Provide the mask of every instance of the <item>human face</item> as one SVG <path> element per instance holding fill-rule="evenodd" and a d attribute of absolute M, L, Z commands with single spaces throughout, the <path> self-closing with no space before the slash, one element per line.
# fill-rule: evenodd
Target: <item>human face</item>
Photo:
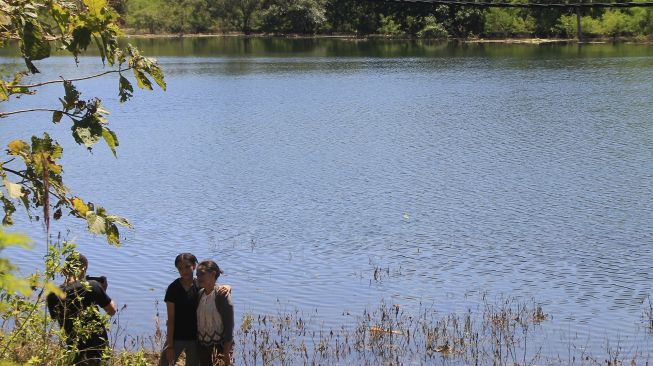
<path fill-rule="evenodd" d="M 208 271 L 203 267 L 200 266 L 197 271 L 197 275 L 198 285 L 206 290 L 213 289 L 216 282 L 216 276 L 214 272 Z"/>
<path fill-rule="evenodd" d="M 193 277 L 193 273 L 196 267 L 196 265 L 186 260 L 181 260 L 177 265 L 177 269 L 179 273 L 181 278 L 186 279 L 191 279 L 191 281 Z"/>

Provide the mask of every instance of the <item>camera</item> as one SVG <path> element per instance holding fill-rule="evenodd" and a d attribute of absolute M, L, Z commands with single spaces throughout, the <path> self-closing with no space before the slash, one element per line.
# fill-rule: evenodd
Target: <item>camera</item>
<path fill-rule="evenodd" d="M 96 276 L 91 276 L 87 275 L 85 279 L 88 281 L 93 280 L 98 282 L 102 286 L 104 290 L 106 290 L 108 286 L 107 278 L 104 276 L 94 277 Z"/>
<path fill-rule="evenodd" d="M 87 275 L 86 278 L 86 280 L 94 280 L 101 283 L 106 282 L 107 278 L 105 276 L 101 276 L 97 277 Z"/>

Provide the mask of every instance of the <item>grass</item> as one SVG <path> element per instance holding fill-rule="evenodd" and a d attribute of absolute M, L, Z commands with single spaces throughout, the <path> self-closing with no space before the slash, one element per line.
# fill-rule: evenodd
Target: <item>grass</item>
<path fill-rule="evenodd" d="M 529 365 L 648 365 L 651 361 L 650 351 L 625 350 L 619 345 L 606 344 L 605 354 L 591 355 L 582 347 L 570 346 L 569 353 L 563 357 L 543 356 L 542 349 L 547 342 L 542 327 L 551 318 L 540 305 L 533 300 L 526 302 L 511 298 L 489 299 L 482 297 L 481 306 L 461 313 L 439 313 L 435 307 L 423 305 L 411 310 L 382 301 L 376 308 L 364 310 L 349 324 L 330 329 L 321 326 L 316 313 L 305 314 L 298 310 L 281 312 L 274 314 L 244 314 L 235 332 L 236 345 L 233 356 L 236 365 L 388 365 L 418 364 L 524 366 Z M 57 341 L 57 327 L 46 318 L 39 318 L 34 322 L 41 327 L 23 327 L 23 333 L 14 337 L 13 350 L 6 359 L 16 364 L 63 365 L 62 353 Z M 120 366 L 156 365 L 164 338 L 161 332 L 161 324 L 156 321 L 154 334 L 146 337 L 134 337 L 124 333 L 119 315 L 112 319 L 111 338 L 114 351 L 109 364 Z M 644 313 L 644 320 L 649 330 L 653 331 L 653 305 L 650 299 Z M 12 331 L 5 321 L 0 336 L 0 345 L 4 345 Z"/>
<path fill-rule="evenodd" d="M 547 342 L 542 326 L 550 320 L 550 316 L 536 301 L 524 302 L 509 298 L 488 301 L 485 297 L 479 309 L 467 311 L 461 314 L 441 314 L 433 307 L 422 306 L 417 311 L 408 311 L 399 306 L 382 302 L 377 308 L 363 311 L 353 326 L 342 326 L 337 329 L 323 329 L 316 325 L 314 320 L 298 311 L 281 313 L 274 316 L 245 314 L 236 336 L 238 343 L 233 357 L 237 365 L 313 365 L 318 364 L 337 365 L 399 365 L 420 364 L 521 366 L 526 365 L 649 365 L 651 361 L 650 350 L 624 349 L 618 344 L 611 345 L 606 341 L 605 353 L 592 355 L 583 347 L 570 345 L 569 353 L 563 356 L 545 356 L 542 352 Z M 653 307 L 649 302 L 648 319 L 649 324 L 653 313 Z"/>

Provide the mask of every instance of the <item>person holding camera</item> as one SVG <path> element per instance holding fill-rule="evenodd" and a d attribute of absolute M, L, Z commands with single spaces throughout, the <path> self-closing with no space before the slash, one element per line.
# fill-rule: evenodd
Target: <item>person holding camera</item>
<path fill-rule="evenodd" d="M 59 287 L 65 296 L 61 298 L 54 293 L 48 294 L 46 300 L 49 313 L 64 330 L 66 344 L 73 354 L 72 364 L 83 366 L 96 366 L 105 364 L 103 354 L 108 348 L 108 336 L 105 324 L 99 312 L 98 307 L 103 309 L 110 316 L 114 315 L 117 310 L 115 302 L 104 292 L 108 286 L 106 279 L 101 283 L 94 279 L 85 278 L 88 265 L 88 259 L 77 251 L 66 258 L 62 271 L 66 281 Z"/>

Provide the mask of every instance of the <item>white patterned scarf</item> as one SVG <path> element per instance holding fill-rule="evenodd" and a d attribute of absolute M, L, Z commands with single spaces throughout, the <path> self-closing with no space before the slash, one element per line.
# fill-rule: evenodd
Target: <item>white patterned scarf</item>
<path fill-rule="evenodd" d="M 219 344 L 221 340 L 221 335 L 224 329 L 221 315 L 219 313 L 216 307 L 215 298 L 217 290 L 213 289 L 208 295 L 203 292 L 202 293 L 197 310 L 198 332 L 198 340 L 201 345 L 208 346 Z"/>

